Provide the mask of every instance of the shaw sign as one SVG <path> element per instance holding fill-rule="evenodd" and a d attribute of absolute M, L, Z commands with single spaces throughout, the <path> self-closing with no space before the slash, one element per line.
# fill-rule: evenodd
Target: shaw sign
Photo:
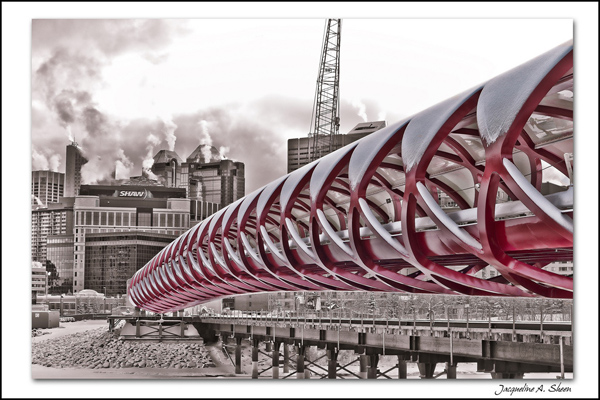
<path fill-rule="evenodd" d="M 140 191 L 134 190 L 120 190 L 118 193 L 118 197 L 125 197 L 142 198 L 146 198 L 147 196 L 147 190 Z"/>

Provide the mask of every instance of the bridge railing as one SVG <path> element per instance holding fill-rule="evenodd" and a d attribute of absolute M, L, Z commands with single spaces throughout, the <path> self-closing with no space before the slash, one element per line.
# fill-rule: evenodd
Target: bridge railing
<path fill-rule="evenodd" d="M 315 311 L 286 312 L 258 311 L 248 312 L 237 310 L 222 314 L 218 313 L 201 315 L 202 322 L 211 323 L 254 326 L 300 327 L 314 329 L 356 331 L 404 335 L 444 337 L 453 336 L 457 338 L 480 339 L 491 339 L 501 341 L 531 342 L 557 344 L 562 336 L 565 344 L 572 345 L 573 339 L 573 330 L 571 321 L 533 321 L 496 319 L 432 318 L 385 318 L 376 315 L 345 310 L 341 310 L 325 312 Z"/>

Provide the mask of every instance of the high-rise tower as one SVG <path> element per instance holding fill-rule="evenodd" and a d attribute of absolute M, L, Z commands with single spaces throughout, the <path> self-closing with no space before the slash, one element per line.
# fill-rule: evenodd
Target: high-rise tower
<path fill-rule="evenodd" d="M 82 155 L 81 150 L 77 143 L 74 141 L 67 146 L 66 151 L 66 164 L 64 197 L 74 197 L 78 195 L 81 182 L 81 167 L 89 161 Z"/>
<path fill-rule="evenodd" d="M 154 157 L 154 161 L 150 171 L 156 175 L 160 183 L 164 184 L 167 187 L 173 187 L 175 188 L 180 187 L 181 179 L 181 168 L 182 160 L 176 152 L 168 150 L 160 150 Z"/>
<path fill-rule="evenodd" d="M 59 203 L 59 198 L 64 196 L 65 174 L 57 172 L 39 170 L 41 171 L 32 171 L 32 208 L 43 207 L 47 207 L 49 203 Z"/>

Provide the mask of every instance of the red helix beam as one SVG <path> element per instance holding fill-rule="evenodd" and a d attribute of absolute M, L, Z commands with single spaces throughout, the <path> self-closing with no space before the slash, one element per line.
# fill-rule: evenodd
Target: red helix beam
<path fill-rule="evenodd" d="M 568 182 L 572 172 L 573 129 L 573 47 L 572 40 L 485 83 L 368 136 L 272 182 L 223 209 L 189 230 L 161 251 L 131 278 L 128 284 L 128 295 L 136 306 L 155 312 L 170 312 L 225 296 L 266 291 L 368 291 L 563 298 L 573 298 L 573 279 L 543 269 L 549 262 L 573 260 L 573 188 L 544 196 L 541 192 L 544 175 L 551 173 Z M 499 275 L 488 279 L 476 277 L 475 273 L 490 265 Z M 452 212 L 440 207 L 440 194 L 457 205 Z"/>

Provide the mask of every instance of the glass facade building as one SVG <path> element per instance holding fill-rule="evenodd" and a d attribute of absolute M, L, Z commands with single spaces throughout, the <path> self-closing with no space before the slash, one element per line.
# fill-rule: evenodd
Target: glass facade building
<path fill-rule="evenodd" d="M 47 267 L 51 273 L 49 280 L 49 287 L 48 292 L 51 294 L 65 294 L 72 293 L 73 289 L 74 269 L 73 271 L 74 261 L 74 254 L 73 250 L 74 242 L 74 235 L 56 235 L 48 236 L 47 247 Z"/>
<path fill-rule="evenodd" d="M 48 207 L 32 210 L 31 219 L 31 253 L 32 261 L 37 261 L 43 264 L 47 261 L 47 247 L 48 237 L 52 235 L 59 235 L 72 234 L 74 225 L 73 216 L 73 210 L 74 198 L 61 198 L 61 203 L 50 203 Z"/>
<path fill-rule="evenodd" d="M 91 234 L 87 235 L 85 245 L 85 276 L 83 282 L 86 289 L 90 289 L 105 293 L 106 297 L 126 294 L 126 282 L 136 271 L 141 268 L 153 257 L 168 244 L 174 240 L 178 235 L 165 235 L 153 233 L 124 233 L 111 233 Z"/>
<path fill-rule="evenodd" d="M 245 167 L 243 163 L 222 158 L 218 150 L 213 146 L 199 145 L 190 155 L 184 163 L 174 151 L 160 150 L 154 157 L 154 162 L 151 171 L 164 186 L 183 188 L 187 191 L 185 196 L 197 204 L 192 203 L 190 211 L 192 217 L 190 226 L 212 214 L 222 208 L 245 196 Z"/>
<path fill-rule="evenodd" d="M 82 185 L 80 189 L 81 195 L 76 198 L 74 208 L 73 279 L 73 292 L 77 293 L 85 289 L 91 289 L 103 292 L 105 285 L 108 292 L 110 284 L 99 284 L 116 278 L 119 283 L 127 275 L 122 287 L 137 269 L 131 264 L 138 259 L 138 251 L 153 252 L 149 258 L 142 261 L 140 267 L 169 242 L 189 229 L 190 219 L 190 200 L 185 198 L 185 190 L 180 188 L 168 188 L 160 186 L 110 185 Z M 103 255 L 96 246 L 89 246 L 88 239 L 94 238 L 93 244 L 102 241 L 97 239 L 98 235 L 108 237 L 113 234 L 120 235 L 146 234 L 152 237 L 169 237 L 169 241 L 154 242 L 153 246 L 160 246 L 157 251 L 136 249 L 133 253 L 130 247 L 118 249 L 116 244 L 111 245 L 110 251 Z M 116 283 L 109 295 L 124 294 L 125 291 L 115 292 L 120 286 Z M 99 268 L 108 268 L 104 275 L 100 274 Z"/>

